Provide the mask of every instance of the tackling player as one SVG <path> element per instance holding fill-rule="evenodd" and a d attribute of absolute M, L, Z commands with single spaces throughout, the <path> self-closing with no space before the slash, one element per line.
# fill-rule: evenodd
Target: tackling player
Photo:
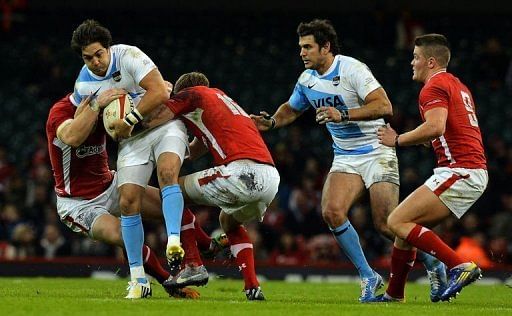
<path fill-rule="evenodd" d="M 390 127 L 380 128 L 378 133 L 381 143 L 390 147 L 410 146 L 430 142 L 437 157 L 437 165 L 432 176 L 393 210 L 388 219 L 388 226 L 396 236 L 391 262 L 390 282 L 385 294 L 378 296 L 375 300 L 381 302 L 405 300 L 404 288 L 408 273 L 414 261 L 416 248 L 420 249 L 433 255 L 446 264 L 449 269 L 449 284 L 440 297 L 442 301 L 452 300 L 464 287 L 481 278 L 481 269 L 474 263 L 464 261 L 430 229 L 452 215 L 461 218 L 483 193 L 488 183 L 488 175 L 482 139 L 473 98 L 468 88 L 455 76 L 446 71 L 450 58 L 449 44 L 445 36 L 438 34 L 427 34 L 416 38 L 412 61 L 413 75 L 412 79 L 425 84 L 419 94 L 419 109 L 423 123 L 413 130 L 399 135 Z"/>
<path fill-rule="evenodd" d="M 56 102 L 50 110 L 46 125 L 46 132 L 48 143 L 48 148 L 55 181 L 55 190 L 57 197 L 57 209 L 60 219 L 74 232 L 83 233 L 93 239 L 117 246 L 125 247 L 121 236 L 119 214 L 119 198 L 117 186 L 118 178 L 117 173 L 109 170 L 106 146 L 106 133 L 102 124 L 97 124 L 99 110 L 124 93 L 122 89 L 109 89 L 100 94 L 95 103 L 94 107 L 90 105 L 91 96 L 83 98 L 78 108 L 70 102 L 69 95 Z M 142 202 L 143 217 L 161 220 L 162 216 L 159 189 L 149 186 Z M 144 259 L 145 270 L 162 283 L 171 276 L 160 264 L 156 255 L 147 245 L 141 246 Z M 176 297 L 198 298 L 199 294 L 195 290 L 187 289 L 179 291 L 168 286 L 163 286 L 168 293 Z"/>
<path fill-rule="evenodd" d="M 264 296 L 256 276 L 252 243 L 242 223 L 255 219 L 262 220 L 266 210 L 277 192 L 280 178 L 270 153 L 259 132 L 244 110 L 221 90 L 209 87 L 209 81 L 203 73 L 193 72 L 182 75 L 175 84 L 174 90 L 176 94 L 166 103 L 169 110 L 149 124 L 156 125 L 176 117 L 181 118 L 195 137 L 190 146 L 192 159 L 209 151 L 214 159 L 215 167 L 178 178 L 186 203 L 193 204 L 216 206 L 221 208 L 219 219 L 221 227 L 229 239 L 231 253 L 234 257 L 244 279 L 247 300 L 265 300 Z M 187 285 L 199 272 L 187 267 L 168 283 L 178 288 Z"/>
<path fill-rule="evenodd" d="M 151 294 L 151 288 L 145 277 L 145 273 L 142 263 L 143 256 L 141 251 L 144 238 L 144 233 L 140 213 L 144 192 L 155 165 L 162 196 L 162 206 L 168 237 L 166 255 L 169 261 L 182 260 L 184 252 L 180 245 L 180 232 L 183 203 L 183 198 L 177 181 L 182 162 L 188 147 L 188 141 L 185 127 L 181 121 L 169 121 L 165 125 L 129 138 L 133 126 L 159 108 L 169 97 L 167 86 L 153 61 L 137 47 L 119 44 L 111 46 L 112 38 L 109 30 L 93 20 L 85 20 L 73 33 L 71 44 L 72 49 L 79 54 L 85 63 L 76 81 L 74 92 L 70 99 L 77 106 L 85 96 L 99 89 L 120 88 L 126 90 L 134 99 L 137 107 L 122 120 L 117 120 L 113 124 L 117 138 L 121 139 L 117 161 L 118 179 L 120 199 L 122 235 L 127 253 L 132 281 L 129 285 L 127 298 L 143 298 Z"/>

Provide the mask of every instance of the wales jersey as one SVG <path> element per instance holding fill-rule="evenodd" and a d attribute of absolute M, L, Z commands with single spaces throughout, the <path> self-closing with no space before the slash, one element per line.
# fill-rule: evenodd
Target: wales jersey
<path fill-rule="evenodd" d="M 341 55 L 337 55 L 329 69 L 322 76 L 315 70 L 306 69 L 301 75 L 288 102 L 293 109 L 299 111 L 304 111 L 310 107 L 317 108 L 324 106 L 334 107 L 339 110 L 359 108 L 363 106 L 366 96 L 373 91 L 382 87 L 365 64 L 353 58 Z M 376 132 L 379 127 L 385 124 L 382 118 L 376 120 L 351 122 L 351 121 L 336 123 L 330 122 L 325 125 L 332 136 L 334 155 L 359 155 L 368 153 L 380 147 Z"/>

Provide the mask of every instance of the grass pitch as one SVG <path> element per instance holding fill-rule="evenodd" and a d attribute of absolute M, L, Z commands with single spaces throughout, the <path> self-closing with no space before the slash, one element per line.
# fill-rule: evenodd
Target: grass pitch
<path fill-rule="evenodd" d="M 261 284 L 268 301 L 260 302 L 247 302 L 242 289 L 244 283 L 240 280 L 213 280 L 205 287 L 199 288 L 202 297 L 197 300 L 188 300 L 169 298 L 159 284 L 153 285 L 153 297 L 145 300 L 127 300 L 123 298 L 125 294 L 126 280 L 106 280 L 59 278 L 0 278 L 0 314 L 9 316 L 22 315 L 131 315 L 283 315 L 291 316 L 300 315 L 409 315 L 478 315 L 482 316 L 497 315 L 512 315 L 512 289 L 502 285 L 474 285 L 467 287 L 459 297 L 451 303 L 430 303 L 428 293 L 429 289 L 427 285 L 407 284 L 407 302 L 403 304 L 358 304 L 359 285 L 354 283 L 287 283 L 279 281 L 267 281 Z"/>

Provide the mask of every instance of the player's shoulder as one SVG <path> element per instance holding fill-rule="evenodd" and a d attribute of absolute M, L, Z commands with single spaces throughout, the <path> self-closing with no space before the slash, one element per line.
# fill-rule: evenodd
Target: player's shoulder
<path fill-rule="evenodd" d="M 317 77 L 317 75 L 316 71 L 308 69 L 307 69 L 302 72 L 297 81 L 299 84 L 304 85 L 312 79 L 312 77 Z"/>
<path fill-rule="evenodd" d="M 67 115 L 71 117 L 73 116 L 76 109 L 76 108 L 70 100 L 70 94 L 69 94 L 57 101 L 53 104 L 49 111 L 48 118 L 48 122 L 52 121 L 57 117 L 65 116 Z"/>
<path fill-rule="evenodd" d="M 350 75 L 354 73 L 362 73 L 360 72 L 366 70 L 370 71 L 369 67 L 363 62 L 353 57 L 344 55 L 337 55 L 334 62 L 337 63 L 338 70 L 342 75 L 345 74 Z"/>
<path fill-rule="evenodd" d="M 126 56 L 127 57 L 137 58 L 143 54 L 142 50 L 139 47 L 131 45 L 123 44 L 115 44 L 117 45 L 112 45 L 111 48 L 113 54 L 120 57 L 121 58 Z"/>

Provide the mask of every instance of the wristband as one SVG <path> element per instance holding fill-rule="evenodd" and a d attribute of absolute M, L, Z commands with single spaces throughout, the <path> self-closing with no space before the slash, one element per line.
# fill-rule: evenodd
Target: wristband
<path fill-rule="evenodd" d="M 267 114 L 263 115 L 263 118 L 267 120 L 271 120 L 271 124 L 270 129 L 274 129 L 276 124 L 276 122 L 275 118 Z"/>
<path fill-rule="evenodd" d="M 399 146 L 399 140 L 398 142 L 399 138 L 399 136 L 398 133 L 395 137 L 395 148 L 398 148 Z"/>
<path fill-rule="evenodd" d="M 128 126 L 133 126 L 140 122 L 143 118 L 139 111 L 137 109 L 133 109 L 130 113 L 127 114 L 123 120 Z"/>
<path fill-rule="evenodd" d="M 340 110 L 339 110 L 341 118 L 341 122 L 344 122 L 349 120 L 350 119 L 348 111 L 348 109 L 342 109 Z"/>
<path fill-rule="evenodd" d="M 97 101 L 93 99 L 93 100 L 90 101 L 89 105 L 92 111 L 97 112 L 99 112 L 100 108 L 99 109 L 99 105 Z"/>
<path fill-rule="evenodd" d="M 271 124 L 270 129 L 274 129 L 276 125 L 276 121 L 274 117 L 271 117 L 270 120 L 271 120 Z"/>

